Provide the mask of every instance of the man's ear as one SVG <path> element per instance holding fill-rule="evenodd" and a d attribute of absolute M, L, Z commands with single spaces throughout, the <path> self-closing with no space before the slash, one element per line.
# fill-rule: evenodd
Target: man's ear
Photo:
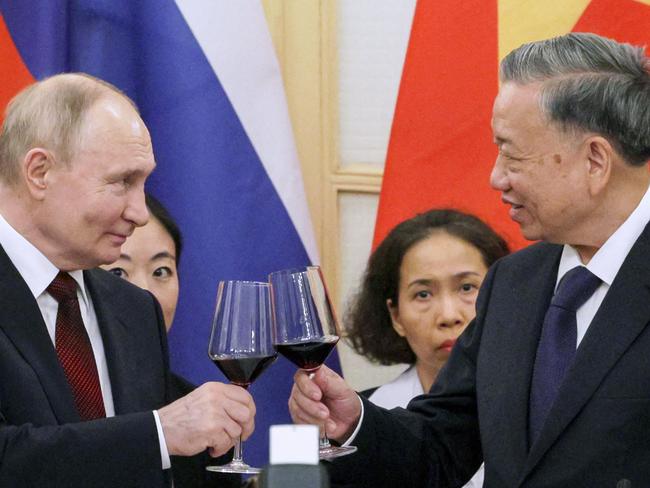
<path fill-rule="evenodd" d="M 588 176 L 588 183 L 590 194 L 594 196 L 598 195 L 606 187 L 611 175 L 616 154 L 615 150 L 608 140 L 601 136 L 591 136 L 585 142 L 585 146 Z"/>
<path fill-rule="evenodd" d="M 386 303 L 391 319 L 393 328 L 400 337 L 405 337 L 405 331 L 399 320 L 399 311 L 397 306 L 394 306 L 391 299 L 387 299 Z"/>
<path fill-rule="evenodd" d="M 27 190 L 33 198 L 40 200 L 44 198 L 44 194 L 48 184 L 48 174 L 55 164 L 51 151 L 41 148 L 34 148 L 27 152 L 22 162 L 23 177 Z"/>

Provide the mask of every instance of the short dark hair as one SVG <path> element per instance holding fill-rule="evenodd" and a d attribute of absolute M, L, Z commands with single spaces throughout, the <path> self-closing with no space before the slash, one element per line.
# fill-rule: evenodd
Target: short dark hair
<path fill-rule="evenodd" d="M 397 307 L 401 263 L 405 254 L 415 245 L 431 236 L 434 232 L 443 231 L 468 243 L 479 251 L 487 267 L 510 252 L 507 243 L 485 223 L 475 216 L 451 209 L 433 209 L 402 222 L 393 228 L 372 254 L 369 259 L 360 290 L 355 296 L 345 315 L 347 340 L 358 353 L 375 362 L 386 365 L 401 363 L 413 364 L 416 358 L 407 341 L 395 332 L 386 303 L 389 298 Z"/>
<path fill-rule="evenodd" d="M 500 78 L 502 82 L 512 82 L 522 84 L 542 82 L 540 107 L 549 120 L 558 124 L 561 129 L 596 133 L 606 138 L 627 163 L 634 166 L 643 166 L 650 157 L 650 64 L 643 48 L 616 41 L 590 33 L 571 33 L 559 37 L 525 44 L 513 51 L 504 58 L 500 66 Z"/>
<path fill-rule="evenodd" d="M 181 231 L 173 218 L 166 208 L 152 195 L 146 192 L 145 197 L 146 205 L 152 217 L 159 221 L 160 223 L 173 240 L 175 247 L 175 256 L 176 266 L 178 267 L 181 255 L 183 241 Z"/>

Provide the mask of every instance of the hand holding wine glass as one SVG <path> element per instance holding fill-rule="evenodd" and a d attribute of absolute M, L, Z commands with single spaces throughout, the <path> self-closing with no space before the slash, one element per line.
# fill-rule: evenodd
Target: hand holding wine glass
<path fill-rule="evenodd" d="M 298 370 L 294 376 L 294 383 L 288 404 L 292 419 L 296 423 L 312 424 L 317 425 L 326 421 L 328 436 L 341 443 L 345 442 L 356 429 L 361 413 L 361 404 L 358 394 L 345 381 L 342 377 L 323 364 L 315 374 L 308 374 L 303 370 Z"/>
<path fill-rule="evenodd" d="M 338 341 L 337 323 L 320 268 L 316 265 L 304 268 L 275 272 L 268 277 L 271 285 L 275 333 L 275 344 L 277 351 L 302 369 L 313 375 L 319 369 Z M 356 447 L 352 446 L 338 447 L 330 444 L 325 431 L 325 427 L 321 424 L 320 459 L 330 459 L 356 452 Z"/>
<path fill-rule="evenodd" d="M 210 357 L 228 379 L 234 384 L 246 389 L 275 359 L 277 355 L 273 346 L 272 333 L 272 317 L 269 285 L 265 283 L 242 281 L 221 281 L 218 286 L 217 301 L 208 351 Z M 255 474 L 261 471 L 257 468 L 250 467 L 243 461 L 241 437 L 235 443 L 234 459 L 228 464 L 223 466 L 208 466 L 208 470 L 221 472 Z"/>

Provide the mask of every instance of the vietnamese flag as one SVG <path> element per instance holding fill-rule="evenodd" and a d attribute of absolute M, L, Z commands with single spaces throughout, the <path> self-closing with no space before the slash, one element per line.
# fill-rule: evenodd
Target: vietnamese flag
<path fill-rule="evenodd" d="M 500 200 L 500 194 L 489 187 L 489 177 L 497 151 L 493 143 L 490 124 L 492 104 L 498 90 L 498 61 L 506 54 L 523 43 L 563 34 L 571 30 L 595 33 L 638 45 L 650 45 L 650 0 L 549 0 L 543 3 L 514 0 L 418 0 L 415 11 L 393 122 L 379 204 L 373 247 L 399 222 L 434 207 L 450 207 L 475 214 L 486 221 L 509 242 L 514 251 L 530 243 L 522 237 L 518 225 L 508 217 L 508 209 Z"/>

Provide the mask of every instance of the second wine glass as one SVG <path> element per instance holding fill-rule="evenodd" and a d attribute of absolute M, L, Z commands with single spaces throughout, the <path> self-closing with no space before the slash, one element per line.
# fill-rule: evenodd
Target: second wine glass
<path fill-rule="evenodd" d="M 335 346 L 339 339 L 336 319 L 320 268 L 316 265 L 303 268 L 279 271 L 269 275 L 274 316 L 275 344 L 277 351 L 299 367 L 312 375 L 318 370 Z M 321 425 L 321 433 L 319 451 L 319 459 L 331 459 L 356 452 L 356 446 L 334 446 L 330 444 L 325 431 L 325 426 Z"/>
<path fill-rule="evenodd" d="M 221 281 L 218 286 L 216 310 L 213 322 L 208 352 L 211 359 L 231 382 L 246 389 L 277 357 L 272 338 L 272 314 L 271 310 L 269 284 L 249 281 Z M 260 469 L 251 467 L 243 461 L 241 436 L 236 440 L 233 458 L 229 464 L 221 466 L 207 466 L 208 471 L 250 474 L 260 473 Z"/>

